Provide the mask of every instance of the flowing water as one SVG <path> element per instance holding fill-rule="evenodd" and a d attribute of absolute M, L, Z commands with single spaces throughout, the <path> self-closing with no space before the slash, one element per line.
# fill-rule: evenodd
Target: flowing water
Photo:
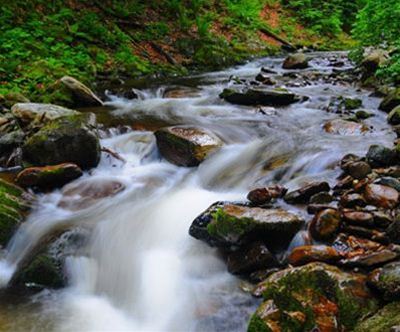
<path fill-rule="evenodd" d="M 244 331 L 248 318 L 259 302 L 240 289 L 241 281 L 228 273 L 218 251 L 190 237 L 187 233 L 192 220 L 216 200 L 243 200 L 250 188 L 277 182 L 293 188 L 311 179 L 325 179 L 332 182 L 339 173 L 336 165 L 343 155 L 349 153 L 364 154 L 372 142 L 390 146 L 395 137 L 386 123 L 385 114 L 377 111 L 378 99 L 351 83 L 331 83 L 317 77 L 305 86 L 282 75 L 291 72 L 280 69 L 283 58 L 265 58 L 222 71 L 181 78 L 166 83 L 154 82 L 140 92 L 137 100 L 112 97 L 112 110 L 99 110 L 99 120 L 106 114 L 116 123 L 129 125 L 137 130 L 109 130 L 102 140 L 102 145 L 117 152 L 126 162 L 121 161 L 104 154 L 99 166 L 71 184 L 67 188 L 81 188 L 88 185 L 101 186 L 108 183 L 122 183 L 126 188 L 114 196 L 84 204 L 80 197 L 70 197 L 70 205 L 60 204 L 65 198 L 65 190 L 39 196 L 39 205 L 9 243 L 0 262 L 0 281 L 4 287 L 17 269 L 47 235 L 57 230 L 71 229 L 52 246 L 54 253 L 63 259 L 69 286 L 61 290 L 44 290 L 33 295 L 16 293 L 2 296 L 0 303 L 0 327 L 13 331 Z M 183 168 L 172 165 L 161 159 L 151 130 L 166 124 L 193 124 L 211 129 L 226 142 L 224 147 L 196 168 Z M 283 108 L 259 108 L 230 105 L 217 96 L 224 88 L 234 84 L 230 77 L 253 79 L 262 66 L 276 70 L 276 80 L 293 91 L 311 99 Z M 365 110 L 375 115 L 363 122 L 372 129 L 365 133 L 345 136 L 326 133 L 322 128 L 325 122 L 339 116 L 324 110 L 332 98 L 339 96 L 362 98 Z M 311 68 L 301 73 L 315 72 L 326 75 L 333 71 L 329 57 L 344 58 L 346 53 L 325 54 L 312 54 Z M 163 98 L 164 91 L 172 88 L 190 87 L 192 93 L 183 98 Z M 78 244 L 67 240 L 74 235 L 82 239 Z M 301 243 L 301 237 L 296 237 L 292 246 Z M 342 71 L 351 67 L 346 61 Z"/>

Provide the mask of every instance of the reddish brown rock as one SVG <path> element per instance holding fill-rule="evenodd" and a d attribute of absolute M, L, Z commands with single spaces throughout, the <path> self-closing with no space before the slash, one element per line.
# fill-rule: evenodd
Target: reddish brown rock
<path fill-rule="evenodd" d="M 83 174 L 81 169 L 75 164 L 71 163 L 65 163 L 59 165 L 40 167 L 33 167 L 27 168 L 20 172 L 15 180 L 17 184 L 24 188 L 33 187 L 42 190 L 47 190 L 56 188 L 61 187 L 70 182 L 78 178 Z"/>
<path fill-rule="evenodd" d="M 389 243 L 389 238 L 386 234 L 386 233 L 376 230 L 359 226 L 345 226 L 343 230 L 347 233 L 350 234 L 362 237 L 378 242 L 386 244 Z"/>
<path fill-rule="evenodd" d="M 247 199 L 254 204 L 259 205 L 261 205 L 269 202 L 273 199 L 276 199 L 282 197 L 287 191 L 287 189 L 281 186 L 277 185 L 273 186 L 271 186 L 263 188 L 258 188 L 251 191 L 249 193 L 247 196 Z"/>
<path fill-rule="evenodd" d="M 374 218 L 373 214 L 367 212 L 355 211 L 344 211 L 343 213 L 343 217 L 346 222 L 352 225 L 367 227 L 373 227 L 374 225 Z"/>
<path fill-rule="evenodd" d="M 294 204 L 303 204 L 308 203 L 311 197 L 316 194 L 322 192 L 329 192 L 330 188 L 329 184 L 326 182 L 313 182 L 309 184 L 296 190 L 290 192 L 285 195 L 284 199 L 287 203 Z"/>
<path fill-rule="evenodd" d="M 341 135 L 345 136 L 354 135 L 358 135 L 368 131 L 368 127 L 362 124 L 356 123 L 358 122 L 349 121 L 341 119 L 336 119 L 330 121 L 325 124 L 323 128 L 327 133 Z"/>
<path fill-rule="evenodd" d="M 302 265 L 309 263 L 317 261 L 322 262 L 328 262 L 326 263 L 334 262 L 340 259 L 341 257 L 337 250 L 332 247 L 327 246 L 323 245 L 307 245 L 294 248 L 288 258 L 288 263 L 295 266 Z"/>
<path fill-rule="evenodd" d="M 398 205 L 399 197 L 398 191 L 390 187 L 376 184 L 368 184 L 365 188 L 364 196 L 368 203 L 383 208 L 392 209 Z"/>
<path fill-rule="evenodd" d="M 353 208 L 357 206 L 362 207 L 364 207 L 366 204 L 364 197 L 357 193 L 349 193 L 342 196 L 341 195 L 340 203 L 342 207 L 349 208 Z"/>
<path fill-rule="evenodd" d="M 309 226 L 309 230 L 314 239 L 323 241 L 332 239 L 338 231 L 341 223 L 340 215 L 338 211 L 333 209 L 327 209 L 321 211 L 316 215 L 314 217 Z"/>

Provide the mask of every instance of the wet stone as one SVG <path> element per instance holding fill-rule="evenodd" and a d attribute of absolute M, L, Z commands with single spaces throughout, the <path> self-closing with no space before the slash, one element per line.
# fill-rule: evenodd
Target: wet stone
<path fill-rule="evenodd" d="M 340 215 L 338 211 L 333 209 L 327 209 L 321 211 L 317 214 L 313 218 L 309 225 L 309 230 L 311 234 L 314 239 L 324 241 L 332 239 L 338 231 L 341 224 L 341 220 Z"/>
<path fill-rule="evenodd" d="M 392 177 L 381 177 L 383 178 L 379 178 L 374 182 L 377 184 L 379 184 L 390 187 L 400 192 L 400 180 L 397 179 Z"/>
<path fill-rule="evenodd" d="M 398 205 L 399 197 L 399 192 L 392 188 L 387 186 L 374 184 L 368 184 L 365 188 L 364 196 L 367 202 L 382 208 L 392 209 Z"/>
<path fill-rule="evenodd" d="M 357 162 L 353 162 L 348 164 L 346 168 L 347 173 L 355 179 L 362 179 L 366 177 L 367 175 L 371 173 L 371 168 L 369 164 L 365 162 L 361 161 Z"/>
<path fill-rule="evenodd" d="M 316 194 L 322 192 L 329 192 L 330 188 L 328 183 L 326 182 L 313 182 L 299 189 L 290 192 L 285 195 L 284 199 L 287 203 L 292 204 L 304 204 L 308 203 L 311 197 Z"/>
<path fill-rule="evenodd" d="M 340 203 L 342 207 L 349 208 L 353 208 L 357 206 L 362 207 L 366 206 L 366 202 L 363 196 L 357 193 L 349 193 L 341 196 Z"/>
<path fill-rule="evenodd" d="M 370 273 L 369 278 L 369 284 L 380 292 L 385 300 L 390 301 L 396 300 L 400 300 L 400 262 L 396 262 L 387 264 L 382 267 L 375 270 Z"/>
<path fill-rule="evenodd" d="M 387 214 L 383 212 L 379 211 L 374 211 L 372 212 L 374 220 L 374 224 L 378 227 L 385 228 L 389 226 L 393 221 L 393 219 Z"/>
<path fill-rule="evenodd" d="M 334 198 L 333 197 L 329 192 L 321 192 L 314 195 L 310 198 L 310 204 L 328 204 L 333 201 Z"/>
<path fill-rule="evenodd" d="M 378 242 L 386 244 L 389 243 L 389 238 L 385 232 L 383 232 L 376 230 L 359 226 L 348 225 L 343 227 L 343 231 L 349 234 L 350 234 L 362 237 Z"/>
<path fill-rule="evenodd" d="M 318 261 L 321 262 L 331 263 L 336 261 L 341 258 L 340 254 L 332 247 L 327 246 L 323 245 L 305 245 L 307 246 L 302 246 L 294 248 L 290 254 L 288 258 L 288 263 L 295 266 L 302 265 L 309 263 Z"/>
<path fill-rule="evenodd" d="M 263 188 L 258 188 L 251 191 L 249 193 L 246 198 L 252 203 L 256 205 L 262 205 L 270 202 L 271 200 L 279 198 L 283 196 L 287 191 L 287 189 L 281 186 L 277 185 L 273 186 L 271 186 Z"/>
<path fill-rule="evenodd" d="M 263 243 L 258 241 L 252 243 L 247 246 L 229 254 L 228 256 L 227 263 L 228 271 L 233 274 L 245 274 L 250 273 L 255 271 L 272 267 L 277 265 L 277 262 L 275 258 L 268 249 Z"/>
<path fill-rule="evenodd" d="M 304 69 L 308 67 L 308 59 L 306 55 L 302 53 L 296 53 L 288 56 L 284 61 L 282 67 L 285 69 Z"/>
<path fill-rule="evenodd" d="M 343 219 L 348 223 L 352 225 L 367 227 L 372 227 L 375 225 L 374 221 L 374 217 L 372 213 L 357 211 L 347 211 L 343 212 Z"/>
<path fill-rule="evenodd" d="M 366 157 L 368 162 L 371 166 L 375 168 L 380 167 L 385 167 L 395 165 L 397 161 L 397 157 L 395 152 L 391 149 L 381 145 L 371 145 L 367 153 Z"/>

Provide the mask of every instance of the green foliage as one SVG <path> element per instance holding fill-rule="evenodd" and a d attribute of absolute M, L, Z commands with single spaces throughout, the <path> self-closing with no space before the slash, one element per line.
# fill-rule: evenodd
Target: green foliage
<path fill-rule="evenodd" d="M 396 82 L 400 82 L 400 2 L 396 0 L 366 0 L 365 7 L 359 12 L 353 32 L 354 37 L 360 41 L 363 46 L 372 45 L 392 48 L 392 57 L 388 64 L 378 70 L 377 74 L 380 78 Z"/>

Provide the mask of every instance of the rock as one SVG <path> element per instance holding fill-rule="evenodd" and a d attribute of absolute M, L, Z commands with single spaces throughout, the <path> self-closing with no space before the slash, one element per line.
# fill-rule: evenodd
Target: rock
<path fill-rule="evenodd" d="M 391 166 L 396 164 L 397 160 L 396 152 L 384 146 L 380 145 L 371 145 L 367 153 L 366 157 L 368 162 L 371 166 L 375 168 L 378 167 L 384 167 Z"/>
<path fill-rule="evenodd" d="M 249 273 L 263 269 L 270 268 L 277 265 L 277 262 L 274 256 L 270 252 L 266 246 L 261 242 L 257 242 L 251 243 L 247 246 L 229 254 L 228 256 L 227 263 L 228 271 L 233 274 L 245 274 Z"/>
<path fill-rule="evenodd" d="M 369 284 L 383 295 L 383 298 L 387 301 L 400 300 L 400 262 L 395 262 L 384 265 L 382 268 L 379 268 L 371 272 L 369 276 Z"/>
<path fill-rule="evenodd" d="M 70 109 L 55 105 L 50 104 L 32 103 L 17 103 L 12 107 L 11 112 L 21 123 L 26 125 L 32 122 L 42 123 L 47 122 L 67 116 L 73 116 L 79 114 L 79 112 Z"/>
<path fill-rule="evenodd" d="M 354 110 L 359 108 L 362 107 L 362 100 L 357 98 L 344 98 L 343 101 L 344 108 L 347 110 Z"/>
<path fill-rule="evenodd" d="M 174 88 L 171 88 L 165 91 L 163 95 L 163 98 L 171 98 L 175 99 L 182 98 L 193 98 L 200 97 L 201 95 L 200 90 L 194 88 L 184 87 L 178 87 Z"/>
<path fill-rule="evenodd" d="M 372 213 L 365 212 L 359 211 L 347 211 L 343 212 L 343 219 L 348 223 L 352 225 L 360 226 L 365 227 L 374 227 L 375 225 L 374 221 L 374 217 Z"/>
<path fill-rule="evenodd" d="M 30 102 L 29 99 L 24 96 L 20 93 L 7 93 L 2 99 L 0 96 L 0 105 L 8 109 L 12 107 L 14 104 L 19 103 L 28 103 Z"/>
<path fill-rule="evenodd" d="M 363 59 L 361 63 L 361 67 L 362 67 L 367 76 L 372 76 L 380 66 L 384 65 L 389 59 L 390 58 L 389 54 L 386 50 L 380 49 L 370 48 L 366 48 L 363 55 Z"/>
<path fill-rule="evenodd" d="M 286 106 L 296 102 L 300 101 L 300 97 L 293 93 L 289 92 L 285 90 L 277 90 L 279 89 L 272 90 L 252 88 L 246 90 L 242 92 L 238 90 L 229 89 L 225 89 L 219 96 L 224 99 L 228 102 L 234 104 L 252 106 L 260 105 L 265 106 Z"/>
<path fill-rule="evenodd" d="M 4 154 L 8 154 L 10 153 L 15 149 L 19 147 L 23 144 L 25 137 L 25 133 L 21 130 L 17 130 L 12 132 L 4 134 L 5 135 L 0 135 L 0 159 Z"/>
<path fill-rule="evenodd" d="M 342 196 L 341 197 L 340 202 L 341 206 L 347 208 L 362 207 L 366 206 L 366 202 L 364 198 L 360 194 L 356 193 L 349 193 Z"/>
<path fill-rule="evenodd" d="M 372 212 L 374 220 L 374 224 L 378 227 L 385 228 L 389 226 L 393 221 L 391 217 L 385 213 L 380 211 L 374 211 Z"/>
<path fill-rule="evenodd" d="M 194 220 L 189 230 L 189 234 L 195 238 L 204 241 L 212 246 L 222 247 L 239 246 L 255 240 L 259 240 L 264 242 L 268 248 L 272 248 L 276 246 L 284 246 L 288 244 L 292 238 L 300 229 L 304 225 L 304 220 L 294 214 L 281 209 L 266 209 L 255 207 L 249 207 L 232 203 L 225 203 L 217 202 L 207 209 L 207 210 Z"/>
<path fill-rule="evenodd" d="M 398 205 L 399 195 L 398 191 L 390 187 L 381 185 L 373 184 L 366 185 L 364 195 L 367 202 L 382 208 L 392 209 Z"/>
<path fill-rule="evenodd" d="M 60 81 L 72 94 L 73 99 L 77 107 L 90 107 L 103 106 L 103 102 L 89 88 L 81 82 L 72 77 L 68 76 L 65 76 L 60 79 Z"/>
<path fill-rule="evenodd" d="M 290 55 L 284 60 L 282 67 L 285 69 L 304 69 L 308 67 L 308 60 L 305 54 L 301 53 L 298 53 Z"/>
<path fill-rule="evenodd" d="M 350 234 L 365 238 L 378 242 L 386 244 L 389 243 L 389 239 L 386 233 L 379 231 L 374 229 L 366 228 L 362 226 L 347 225 L 343 227 L 343 231 L 349 234 Z"/>
<path fill-rule="evenodd" d="M 323 210 L 328 209 L 333 209 L 337 210 L 338 207 L 336 202 L 332 202 L 331 204 L 309 204 L 307 207 L 307 213 L 314 215 L 318 213 Z"/>
<path fill-rule="evenodd" d="M 313 218 L 309 225 L 309 229 L 310 233 L 314 239 L 324 241 L 332 239 L 337 233 L 341 224 L 341 220 L 340 215 L 338 211 L 333 209 L 327 209 L 321 211 L 317 214 Z"/>
<path fill-rule="evenodd" d="M 334 198 L 333 197 L 329 192 L 321 192 L 314 195 L 310 198 L 310 203 L 313 204 L 328 204 L 332 202 Z"/>
<path fill-rule="evenodd" d="M 112 197 L 123 191 L 125 189 L 125 185 L 115 180 L 97 179 L 88 179 L 83 181 L 79 181 L 69 184 L 63 188 L 62 193 L 63 196 L 58 205 L 60 207 L 74 211 L 87 208 L 95 204 L 105 198 Z"/>
<path fill-rule="evenodd" d="M 0 179 L 0 245 L 5 246 L 11 238 L 14 232 L 23 220 L 25 216 L 30 209 L 33 199 L 30 195 L 27 194 L 23 189 L 4 181 Z"/>
<path fill-rule="evenodd" d="M 262 205 L 268 203 L 273 199 L 281 198 L 287 191 L 287 189 L 283 187 L 278 185 L 273 185 L 275 186 L 271 186 L 263 188 L 258 188 L 251 191 L 249 193 L 246 198 L 252 203 L 256 205 Z"/>
<path fill-rule="evenodd" d="M 256 288 L 256 292 L 262 292 L 264 301 L 249 321 L 248 332 L 269 331 L 311 331 L 315 330 L 322 331 L 351 331 L 359 319 L 378 310 L 378 301 L 374 298 L 366 285 L 366 279 L 362 274 L 348 273 L 344 272 L 337 268 L 323 263 L 312 263 L 299 267 L 291 268 L 275 273 L 269 277 Z"/>
<path fill-rule="evenodd" d="M 311 197 L 316 194 L 322 192 L 329 192 L 330 188 L 329 184 L 326 182 L 313 182 L 299 189 L 290 192 L 285 195 L 284 198 L 285 201 L 290 204 L 304 204 L 308 203 Z"/>
<path fill-rule="evenodd" d="M 333 263 L 341 258 L 340 254 L 333 248 L 328 246 L 322 245 L 304 245 L 306 246 L 295 247 L 289 256 L 288 259 L 289 264 L 296 266 L 300 265 L 304 265 L 309 263 L 318 261 L 319 262 Z"/>
<path fill-rule="evenodd" d="M 276 84 L 276 83 L 271 77 L 267 76 L 262 73 L 260 73 L 255 77 L 256 81 L 261 82 L 263 84 L 268 85 L 272 85 Z"/>
<path fill-rule="evenodd" d="M 157 138 L 157 145 L 162 156 L 170 162 L 179 166 L 183 166 L 190 167 L 197 166 L 211 154 L 221 147 L 223 143 L 216 135 L 203 128 L 188 126 L 175 126 L 161 129 L 155 132 L 156 140 Z"/>
<path fill-rule="evenodd" d="M 397 332 L 400 324 L 400 302 L 394 302 L 389 304 L 388 304 L 381 309 L 374 315 L 365 319 L 360 321 L 354 328 L 354 332 Z"/>
<path fill-rule="evenodd" d="M 326 132 L 332 134 L 342 135 L 346 136 L 353 135 L 358 135 L 363 133 L 369 130 L 368 127 L 362 124 L 356 122 L 344 120 L 342 119 L 334 119 L 336 120 L 327 121 L 329 122 L 325 123 L 323 127 Z"/>
<path fill-rule="evenodd" d="M 360 110 L 355 113 L 355 116 L 358 121 L 359 120 L 364 120 L 369 118 L 375 115 L 372 113 L 370 113 L 364 110 Z"/>
<path fill-rule="evenodd" d="M 398 214 L 395 219 L 388 227 L 386 231 L 392 243 L 400 244 L 400 217 Z"/>
<path fill-rule="evenodd" d="M 29 285 L 33 284 L 37 286 L 55 288 L 59 288 L 66 285 L 66 279 L 63 274 L 60 267 L 57 263 L 55 259 L 45 252 L 40 254 L 36 256 L 33 260 L 28 266 L 17 272 L 17 276 L 11 281 L 13 285 Z"/>
<path fill-rule="evenodd" d="M 65 163 L 60 165 L 41 167 L 31 167 L 25 169 L 19 173 L 16 179 L 16 183 L 24 188 L 32 187 L 37 188 L 43 190 L 47 190 L 61 187 L 68 183 L 78 178 L 83 174 L 81 169 L 77 165 L 70 163 Z"/>
<path fill-rule="evenodd" d="M 348 174 L 354 178 L 360 180 L 366 177 L 366 176 L 372 172 L 370 165 L 368 163 L 361 161 L 357 161 L 359 162 L 353 162 L 348 164 L 346 168 Z"/>
<path fill-rule="evenodd" d="M 379 184 L 390 187 L 400 192 L 400 180 L 397 179 L 392 177 L 381 177 L 374 181 L 374 183 Z"/>
<path fill-rule="evenodd" d="M 88 123 L 90 114 L 86 114 L 77 116 L 65 117 L 55 120 L 41 128 L 38 132 L 28 138 L 22 148 L 24 160 L 35 166 L 40 166 L 55 165 L 68 162 L 77 164 L 81 169 L 89 169 L 96 166 L 99 163 L 101 154 L 99 138 Z"/>
<path fill-rule="evenodd" d="M 400 123 L 400 105 L 396 107 L 388 114 L 388 122 L 393 125 L 399 125 Z"/>
<path fill-rule="evenodd" d="M 392 111 L 395 108 L 400 105 L 400 88 L 398 88 L 393 90 L 382 100 L 382 101 L 379 106 L 379 109 L 383 111 L 388 113 Z"/>

